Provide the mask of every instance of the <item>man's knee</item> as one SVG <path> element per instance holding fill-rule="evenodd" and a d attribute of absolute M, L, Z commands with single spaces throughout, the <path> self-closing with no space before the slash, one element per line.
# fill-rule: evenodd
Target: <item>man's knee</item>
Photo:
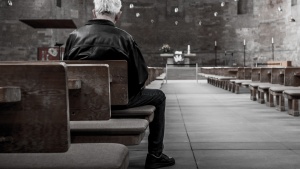
<path fill-rule="evenodd" d="M 165 102 L 166 98 L 165 93 L 163 91 L 159 90 L 156 91 L 159 99 L 161 103 Z"/>

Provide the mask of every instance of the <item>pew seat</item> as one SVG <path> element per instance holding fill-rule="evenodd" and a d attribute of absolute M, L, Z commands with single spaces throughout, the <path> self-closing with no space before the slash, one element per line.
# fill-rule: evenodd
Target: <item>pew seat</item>
<path fill-rule="evenodd" d="M 0 168 L 5 169 L 79 169 L 125 169 L 129 166 L 129 153 L 128 148 L 123 145 L 118 144 L 104 143 L 94 143 L 92 144 L 72 144 L 67 152 L 63 153 L 0 153 Z"/>
<path fill-rule="evenodd" d="M 111 119 L 106 121 L 70 121 L 71 139 L 71 143 L 108 143 L 106 142 L 113 143 L 118 143 L 126 145 L 139 145 L 144 136 L 149 123 L 146 119 Z"/>
<path fill-rule="evenodd" d="M 164 73 L 160 74 L 160 75 L 156 77 L 156 80 L 165 80 L 166 76 L 166 73 Z"/>
<path fill-rule="evenodd" d="M 162 85 L 163 85 L 163 81 L 161 80 L 155 80 L 151 82 L 150 81 L 150 85 L 149 83 L 145 88 L 150 89 L 161 89 Z"/>
<path fill-rule="evenodd" d="M 297 89 L 295 90 L 299 89 L 299 87 L 287 86 L 282 86 L 280 87 L 270 87 L 269 90 L 269 101 L 271 106 L 273 106 L 273 104 L 276 108 L 276 110 L 281 111 L 285 111 L 285 102 L 284 98 L 282 94 L 284 90 L 292 90 Z M 274 102 L 274 101 L 274 96 L 276 100 L 276 102 Z"/>
<path fill-rule="evenodd" d="M 258 102 L 262 104 L 266 103 L 267 106 L 272 107 L 270 106 L 269 97 L 269 88 L 272 87 L 282 87 L 282 85 L 278 84 L 274 84 L 268 83 L 270 84 L 263 84 L 259 85 L 257 89 L 258 93 Z M 265 98 L 266 95 L 266 100 Z"/>
<path fill-rule="evenodd" d="M 239 89 L 242 85 L 243 81 L 244 83 L 248 82 L 252 82 L 252 80 L 245 80 L 237 79 L 233 79 L 229 81 L 230 85 L 230 89 L 231 89 L 230 91 L 234 93 L 239 94 L 240 89 L 239 91 Z"/>
<path fill-rule="evenodd" d="M 250 98 L 252 101 L 256 101 L 258 100 L 257 97 L 257 90 L 259 85 L 266 85 L 269 83 L 255 82 L 250 82 L 249 84 L 248 82 L 248 87 L 250 90 L 250 96 L 251 94 Z"/>
<path fill-rule="evenodd" d="M 146 106 L 142 106 L 131 108 L 119 110 L 112 110 L 111 113 L 111 117 L 114 118 L 142 118 L 148 120 L 150 122 L 152 122 L 154 117 L 155 106 L 149 105 L 144 105 Z"/>
<path fill-rule="evenodd" d="M 299 89 L 289 90 L 284 90 L 283 92 L 283 96 L 288 99 L 288 114 L 292 115 L 293 116 L 299 116 L 299 107 L 300 91 L 300 87 Z"/>

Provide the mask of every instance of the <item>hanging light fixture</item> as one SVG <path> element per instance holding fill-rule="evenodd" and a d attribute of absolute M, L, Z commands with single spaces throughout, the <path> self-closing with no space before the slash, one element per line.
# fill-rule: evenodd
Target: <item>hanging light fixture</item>
<path fill-rule="evenodd" d="M 131 4 L 129 6 L 130 9 L 134 8 L 134 6 L 135 5 Z"/>
<path fill-rule="evenodd" d="M 202 25 L 202 21 L 199 21 L 198 25 L 199 23 L 200 27 Z"/>
<path fill-rule="evenodd" d="M 140 17 L 140 13 L 136 13 L 136 17 Z"/>
<path fill-rule="evenodd" d="M 155 22 L 152 18 L 151 21 L 152 24 Z"/>
<path fill-rule="evenodd" d="M 175 25 L 178 25 L 178 21 L 175 21 Z"/>
<path fill-rule="evenodd" d="M 225 2 L 222 2 L 221 5 L 221 7 L 224 7 L 225 6 Z"/>
<path fill-rule="evenodd" d="M 178 7 L 177 9 L 176 7 L 174 10 L 175 13 L 178 13 L 179 11 Z"/>
<path fill-rule="evenodd" d="M 214 12 L 214 16 L 217 17 L 218 16 L 218 12 Z"/>
<path fill-rule="evenodd" d="M 7 3 L 8 6 L 12 6 L 13 5 L 12 0 L 8 0 Z"/>

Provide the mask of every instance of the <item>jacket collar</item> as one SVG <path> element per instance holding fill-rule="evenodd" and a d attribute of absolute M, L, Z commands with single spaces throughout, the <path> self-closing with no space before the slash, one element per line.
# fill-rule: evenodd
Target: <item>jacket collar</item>
<path fill-rule="evenodd" d="M 107 25 L 114 26 L 116 25 L 112 22 L 108 20 L 100 19 L 92 19 L 94 20 L 90 20 L 85 24 L 87 25 L 91 25 L 95 24 L 102 25 Z"/>

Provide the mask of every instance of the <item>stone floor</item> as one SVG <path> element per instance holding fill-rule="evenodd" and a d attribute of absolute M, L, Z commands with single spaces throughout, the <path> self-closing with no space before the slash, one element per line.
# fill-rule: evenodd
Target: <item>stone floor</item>
<path fill-rule="evenodd" d="M 166 114 L 165 149 L 166 154 L 176 159 L 176 165 L 168 168 L 173 169 L 279 169 L 300 169 L 300 119 L 289 115 L 285 112 L 276 111 L 275 108 L 271 108 L 250 100 L 250 94 L 244 89 L 241 94 L 234 94 L 219 88 L 209 85 L 203 80 L 196 81 L 184 80 L 179 81 L 173 80 L 168 80 L 168 83 L 163 85 L 162 89 L 165 93 L 167 97 Z M 144 164 L 147 152 L 147 135 L 139 146 L 130 146 L 130 162 L 129 169 L 139 169 L 144 168 Z"/>

